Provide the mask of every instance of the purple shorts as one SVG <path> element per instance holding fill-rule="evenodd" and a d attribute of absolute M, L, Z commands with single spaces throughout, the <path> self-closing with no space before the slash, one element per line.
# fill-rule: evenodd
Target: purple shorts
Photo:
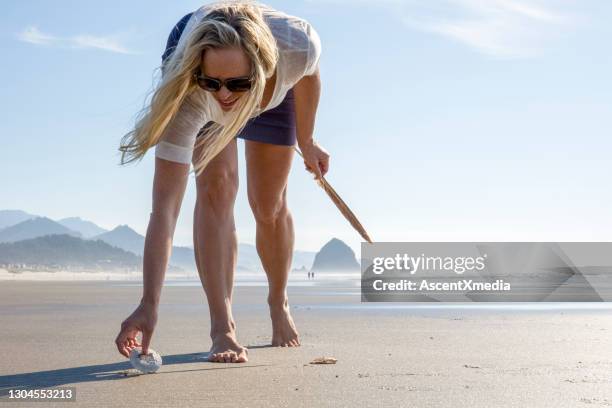
<path fill-rule="evenodd" d="M 279 145 L 292 146 L 296 144 L 296 131 L 293 88 L 287 92 L 283 101 L 276 107 L 270 110 L 263 112 L 255 118 L 251 118 L 242 130 L 236 137 L 248 140 Z M 162 56 L 162 63 L 172 54 L 189 19 L 192 13 L 188 13 L 175 26 L 172 30 L 168 38 L 166 48 Z"/>
<path fill-rule="evenodd" d="M 249 120 L 244 128 L 236 137 L 248 140 L 280 145 L 291 146 L 295 145 L 296 141 L 296 133 L 294 103 L 293 88 L 287 92 L 283 101 L 277 107 L 263 112 L 259 115 Z"/>

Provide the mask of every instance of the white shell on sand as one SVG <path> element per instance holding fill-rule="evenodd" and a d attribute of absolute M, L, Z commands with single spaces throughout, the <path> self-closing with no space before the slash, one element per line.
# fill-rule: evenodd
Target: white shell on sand
<path fill-rule="evenodd" d="M 130 361 L 133 367 L 138 370 L 144 373 L 153 373 L 159 370 L 162 365 L 162 359 L 160 355 L 153 349 L 149 348 L 149 354 L 145 355 L 141 355 L 141 348 L 134 348 L 130 353 Z"/>

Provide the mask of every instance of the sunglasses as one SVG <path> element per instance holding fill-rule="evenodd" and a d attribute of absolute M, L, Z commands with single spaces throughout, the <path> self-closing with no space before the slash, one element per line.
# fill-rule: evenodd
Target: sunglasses
<path fill-rule="evenodd" d="M 206 91 L 215 92 L 219 91 L 224 86 L 231 92 L 245 92 L 250 90 L 252 86 L 252 79 L 249 77 L 245 77 L 229 78 L 225 80 L 221 80 L 217 78 L 209 77 L 200 73 L 195 73 L 194 78 L 200 87 Z"/>

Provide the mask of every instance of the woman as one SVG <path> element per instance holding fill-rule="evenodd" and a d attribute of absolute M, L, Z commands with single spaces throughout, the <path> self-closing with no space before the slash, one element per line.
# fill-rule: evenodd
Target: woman
<path fill-rule="evenodd" d="M 119 352 L 127 357 L 134 347 L 142 346 L 142 353 L 147 353 L 156 322 L 161 289 L 172 246 L 172 239 L 192 162 L 196 176 L 197 199 L 194 216 L 194 245 L 197 268 L 207 297 L 210 312 L 212 345 L 208 359 L 215 362 L 246 362 L 248 350 L 236 340 L 236 329 L 231 309 L 234 270 L 236 265 L 237 245 L 233 209 L 238 186 L 237 153 L 236 136 L 245 139 L 248 199 L 256 220 L 256 246 L 269 282 L 268 302 L 272 321 L 272 346 L 300 346 L 298 332 L 291 317 L 286 290 L 294 243 L 293 222 L 286 202 L 287 180 L 293 156 L 293 145 L 297 142 L 303 154 L 306 169 L 319 179 L 328 171 L 329 154 L 313 140 L 314 123 L 320 94 L 320 79 L 318 65 L 321 48 L 318 35 L 306 21 L 254 2 L 221 2 L 206 5 L 182 18 L 171 32 L 162 61 L 162 79 L 132 132 L 123 137 L 122 164 L 140 159 L 150 147 L 156 146 L 153 206 L 145 242 L 143 268 L 143 295 L 139 306 L 122 324 L 116 343 Z M 142 332 L 142 345 L 135 337 Z"/>

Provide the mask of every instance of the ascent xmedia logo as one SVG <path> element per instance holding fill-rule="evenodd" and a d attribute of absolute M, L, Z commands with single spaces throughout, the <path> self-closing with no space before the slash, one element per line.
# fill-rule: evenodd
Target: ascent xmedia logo
<path fill-rule="evenodd" d="M 486 253 L 481 256 L 473 257 L 472 256 L 458 257 L 426 256 L 423 252 L 420 256 L 414 257 L 406 253 L 402 254 L 399 253 L 392 257 L 375 257 L 372 261 L 372 272 L 378 275 L 382 274 L 386 271 L 405 271 L 412 275 L 421 272 L 453 272 L 457 274 L 462 274 L 466 272 L 481 271 L 485 269 L 485 261 L 487 257 Z"/>

